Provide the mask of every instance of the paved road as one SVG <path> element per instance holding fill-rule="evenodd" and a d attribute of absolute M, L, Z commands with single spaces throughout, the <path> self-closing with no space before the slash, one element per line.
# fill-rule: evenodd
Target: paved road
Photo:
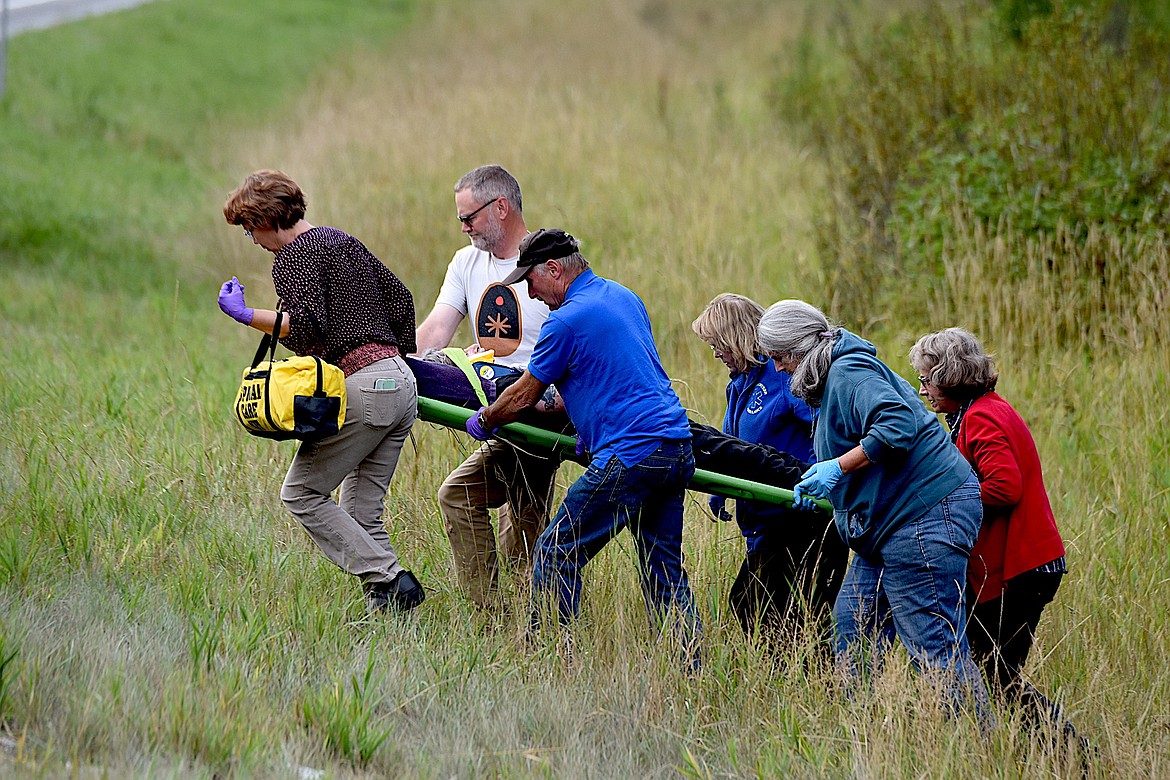
<path fill-rule="evenodd" d="M 8 10 L 8 34 L 13 35 L 26 31 L 47 28 L 67 21 L 123 9 L 149 2 L 149 0 L 7 0 Z"/>

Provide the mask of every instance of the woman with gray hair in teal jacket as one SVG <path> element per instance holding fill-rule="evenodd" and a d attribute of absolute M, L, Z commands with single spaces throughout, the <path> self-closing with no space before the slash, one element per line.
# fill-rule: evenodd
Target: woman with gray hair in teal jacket
<path fill-rule="evenodd" d="M 881 361 L 873 344 L 831 323 L 820 310 L 803 301 L 785 299 L 767 309 L 758 326 L 759 343 L 778 368 L 792 374 L 791 391 L 817 410 L 813 439 L 816 461 L 794 489 L 797 507 L 811 508 L 815 497 L 831 501 L 838 532 L 855 553 L 834 606 L 834 648 L 839 664 L 853 676 L 880 667 L 881 658 L 897 635 L 918 668 L 943 672 L 953 704 L 970 695 L 980 718 L 987 719 L 987 694 L 983 679 L 972 659 L 965 633 L 964 591 L 967 563 L 983 517 L 978 481 L 968 462 L 950 442 L 938 419 L 921 403 L 916 390 Z"/>

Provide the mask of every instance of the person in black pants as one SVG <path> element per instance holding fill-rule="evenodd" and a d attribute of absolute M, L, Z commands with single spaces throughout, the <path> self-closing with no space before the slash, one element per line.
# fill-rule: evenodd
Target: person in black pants
<path fill-rule="evenodd" d="M 827 614 L 837 591 L 845 568 L 847 552 L 827 514 L 801 512 L 759 501 L 741 501 L 737 507 L 738 519 L 749 528 L 746 544 L 750 547 L 729 593 L 729 605 L 744 630 L 750 633 L 757 625 L 774 627 L 783 623 L 784 616 L 800 619 L 805 605 Z M 696 468 L 790 490 L 808 467 L 808 462 L 764 444 L 747 442 L 722 430 L 689 420 Z M 430 352 L 418 359 L 407 357 L 408 364 L 417 377 L 420 396 L 474 409 L 482 404 L 463 371 L 453 365 L 447 356 Z M 575 431 L 565 415 L 563 401 L 550 387 L 548 399 L 527 410 L 522 421 L 550 431 L 573 435 Z M 480 378 L 481 389 L 490 403 L 520 375 L 493 365 L 492 379 Z M 588 455 L 565 453 L 565 457 L 587 465 Z M 711 504 L 723 509 L 724 499 L 713 495 Z M 732 519 L 724 508 L 723 519 Z"/>
<path fill-rule="evenodd" d="M 953 327 L 921 337 L 909 352 L 910 363 L 919 374 L 920 394 L 934 411 L 945 416 L 952 440 L 978 474 L 984 517 L 968 566 L 968 604 L 972 605 L 967 634 L 973 657 L 982 664 L 993 689 L 1000 691 L 1008 702 L 1021 704 L 1026 717 L 1036 725 L 1049 724 L 1065 736 L 1076 737 L 1076 729 L 1057 705 L 1024 679 L 1023 672 L 1043 611 L 1053 599 L 1068 568 L 1064 546 L 1046 490 L 1039 455 L 1030 430 L 1020 414 L 995 391 L 999 374 L 991 357 L 971 332 Z"/>
<path fill-rule="evenodd" d="M 764 308 L 745 296 L 725 293 L 712 300 L 691 327 L 728 369 L 727 408 L 721 431 L 691 423 L 696 462 L 710 461 L 722 465 L 714 470 L 791 490 L 813 459 L 811 439 L 813 411 L 789 390 L 790 377 L 761 354 L 755 331 Z M 760 628 L 772 633 L 800 627 L 806 610 L 822 618 L 830 611 L 846 569 L 848 551 L 832 523 L 831 515 L 822 511 L 803 512 L 792 507 L 738 499 L 734 516 L 745 539 L 745 557 L 729 593 L 729 605 L 746 633 Z M 713 517 L 731 521 L 723 496 L 712 495 L 709 504 Z"/>

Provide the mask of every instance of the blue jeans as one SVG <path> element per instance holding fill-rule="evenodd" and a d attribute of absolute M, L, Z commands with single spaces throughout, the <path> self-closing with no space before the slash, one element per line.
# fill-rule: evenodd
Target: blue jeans
<path fill-rule="evenodd" d="M 629 527 L 637 550 L 641 585 L 651 623 L 656 626 L 672 612 L 678 617 L 680 637 L 686 647 L 696 652 L 701 630 L 681 553 L 684 487 L 696 471 L 690 442 L 664 442 L 655 452 L 628 468 L 614 455 L 603 468 L 594 463 L 570 487 L 555 517 L 537 540 L 533 576 L 533 615 L 536 620 L 543 604 L 553 597 L 561 624 L 569 623 L 579 612 L 582 570 L 622 528 Z"/>
<path fill-rule="evenodd" d="M 965 630 L 966 614 L 964 599 L 967 563 L 982 520 L 979 483 L 974 475 L 923 515 L 899 526 L 870 558 L 855 554 L 835 603 L 835 653 L 839 663 L 855 680 L 866 666 L 876 671 L 895 636 L 901 639 L 917 669 L 941 674 L 953 706 L 970 696 L 977 715 L 986 722 L 989 717 L 987 690 L 980 672 L 972 659 Z"/>

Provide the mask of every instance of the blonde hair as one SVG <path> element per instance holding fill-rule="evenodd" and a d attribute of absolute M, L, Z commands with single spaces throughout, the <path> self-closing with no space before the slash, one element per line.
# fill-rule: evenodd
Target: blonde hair
<path fill-rule="evenodd" d="M 692 323 L 692 330 L 703 340 L 731 358 L 737 372 L 743 373 L 750 367 L 762 364 L 757 336 L 757 326 L 764 311 L 763 307 L 750 298 L 732 293 L 724 293 L 715 297 Z"/>

